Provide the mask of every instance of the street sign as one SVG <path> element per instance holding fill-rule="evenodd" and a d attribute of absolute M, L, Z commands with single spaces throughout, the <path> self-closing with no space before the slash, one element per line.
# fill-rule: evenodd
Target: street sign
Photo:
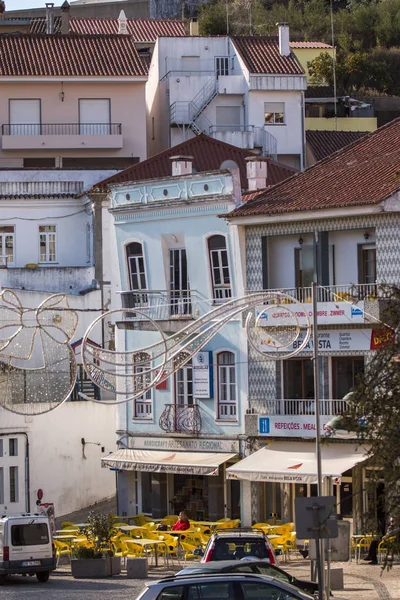
<path fill-rule="evenodd" d="M 336 538 L 338 535 L 336 496 L 319 496 L 307 498 L 303 497 L 295 499 L 296 538 L 300 539 L 323 539 Z"/>

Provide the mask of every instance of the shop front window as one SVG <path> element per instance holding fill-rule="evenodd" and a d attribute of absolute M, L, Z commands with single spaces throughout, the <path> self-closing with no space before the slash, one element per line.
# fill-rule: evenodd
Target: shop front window
<path fill-rule="evenodd" d="M 333 394 L 333 399 L 341 399 L 356 385 L 358 376 L 362 375 L 364 372 L 364 357 L 337 357 L 332 359 L 332 372 Z"/>

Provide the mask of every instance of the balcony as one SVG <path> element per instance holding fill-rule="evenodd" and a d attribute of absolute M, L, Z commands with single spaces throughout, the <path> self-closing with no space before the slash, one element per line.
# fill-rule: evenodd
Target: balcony
<path fill-rule="evenodd" d="M 73 123 L 49 124 L 44 123 L 40 124 L 2 124 L 2 150 L 22 150 L 93 149 L 122 149 L 123 141 L 121 124 L 115 123 Z"/>
<path fill-rule="evenodd" d="M 246 412 L 247 415 L 299 416 L 311 416 L 315 415 L 315 399 L 279 399 L 273 400 L 257 399 L 249 400 L 249 407 Z M 320 405 L 320 415 L 329 417 L 343 414 L 347 407 L 347 403 L 342 399 L 324 399 L 319 401 Z"/>
<path fill-rule="evenodd" d="M 318 286 L 317 291 L 317 302 L 348 302 L 355 303 L 362 300 L 375 300 L 384 296 L 384 290 L 380 288 L 378 284 L 374 283 L 366 284 L 354 284 L 327 286 Z M 272 288 L 265 291 L 278 292 L 291 296 L 301 303 L 311 303 L 312 299 L 312 287 L 303 287 L 301 288 Z M 255 290 L 247 290 L 247 293 L 255 293 Z"/>
<path fill-rule="evenodd" d="M 262 156 L 268 156 L 276 160 L 277 154 L 277 141 L 275 137 L 269 133 L 264 128 L 251 125 L 214 125 L 209 128 L 208 134 L 215 139 L 225 142 L 240 148 L 252 150 L 256 148 L 261 149 Z"/>
<path fill-rule="evenodd" d="M 20 289 L 30 291 L 37 291 L 53 293 L 57 293 L 78 294 L 85 290 L 93 289 L 94 271 L 94 267 L 83 267 L 39 266 L 32 264 L 28 267 L 22 268 L 4 268 L 4 264 L 0 272 L 0 286 L 4 289 Z"/>
<path fill-rule="evenodd" d="M 159 322 L 163 322 L 163 330 L 172 333 L 178 331 L 188 323 L 188 321 L 203 315 L 211 309 L 211 301 L 205 300 L 196 290 L 179 290 L 175 291 L 167 290 L 144 290 L 139 292 L 135 291 L 128 291 L 120 292 L 121 297 L 122 309 L 137 309 L 148 315 L 152 319 Z M 142 330 L 151 330 L 155 329 L 143 314 L 139 314 L 129 310 L 126 315 L 127 320 L 136 323 L 135 327 Z"/>
<path fill-rule="evenodd" d="M 168 433 L 180 433 L 192 435 L 198 434 L 201 432 L 202 426 L 201 411 L 198 405 L 187 405 L 167 404 L 159 420 L 159 425 L 162 430 Z"/>

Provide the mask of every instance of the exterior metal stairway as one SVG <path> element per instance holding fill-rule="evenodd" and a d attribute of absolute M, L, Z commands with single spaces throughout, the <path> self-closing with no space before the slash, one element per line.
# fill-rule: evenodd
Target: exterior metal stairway
<path fill-rule="evenodd" d="M 205 109 L 218 94 L 218 82 L 217 77 L 213 76 L 208 79 L 206 83 L 191 101 L 187 102 L 183 101 L 177 101 L 172 104 L 170 108 L 170 121 L 171 125 L 176 124 L 187 124 L 190 129 L 197 135 L 204 133 L 209 134 L 212 123 L 203 113 Z"/>

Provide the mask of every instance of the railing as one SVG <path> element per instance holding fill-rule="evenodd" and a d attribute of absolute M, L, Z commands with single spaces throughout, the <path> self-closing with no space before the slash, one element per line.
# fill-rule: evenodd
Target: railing
<path fill-rule="evenodd" d="M 195 318 L 210 310 L 210 301 L 203 300 L 198 293 L 192 290 L 145 290 L 141 291 L 128 291 L 120 292 L 123 309 L 132 309 L 136 308 L 145 311 L 153 320 L 164 320 L 184 318 Z M 145 317 L 132 311 L 128 313 L 128 318 L 136 320 L 145 320 Z"/>
<path fill-rule="evenodd" d="M 5 255 L 0 255 L 0 269 L 2 269 L 7 268 L 8 264 L 9 256 Z"/>
<path fill-rule="evenodd" d="M 261 127 L 254 127 L 254 146 L 262 148 L 262 154 L 275 160 L 277 159 L 277 141 L 275 137 L 271 134 Z"/>
<path fill-rule="evenodd" d="M 192 98 L 192 102 L 198 109 L 199 113 L 203 111 L 205 108 L 218 93 L 218 82 L 216 77 L 211 77 L 206 83 L 199 91 L 193 99 Z M 197 115 L 195 115 L 194 118 L 195 119 Z"/>
<path fill-rule="evenodd" d="M 243 125 L 233 124 L 231 125 L 212 125 L 209 130 L 210 137 L 211 136 L 216 133 L 234 132 L 238 131 L 243 132 L 254 132 L 254 126 L 250 125 Z"/>
<path fill-rule="evenodd" d="M 28 136 L 33 135 L 121 135 L 122 128 L 120 123 L 72 123 L 50 124 L 43 123 L 39 124 L 2 124 L 2 135 L 7 136 L 11 135 L 15 136 L 20 135 Z"/>
<path fill-rule="evenodd" d="M 345 301 L 353 303 L 362 300 L 372 300 L 383 296 L 383 292 L 376 283 L 366 284 L 354 284 L 331 286 L 318 286 L 317 291 L 317 302 L 336 302 Z M 281 292 L 292 297 L 302 303 L 311 303 L 312 299 L 312 287 L 304 287 L 302 288 L 292 288 L 270 289 L 267 291 L 276 292 Z M 247 290 L 246 293 L 256 293 L 256 290 Z"/>
<path fill-rule="evenodd" d="M 195 404 L 189 405 L 167 404 L 159 419 L 159 425 L 162 430 L 166 432 L 172 432 L 193 434 L 197 434 L 201 432 L 202 424 L 201 414 L 199 406 Z"/>
<path fill-rule="evenodd" d="M 165 57 L 165 74 L 161 75 L 161 80 L 167 76 L 178 75 L 188 76 L 195 75 L 208 75 L 215 74 L 216 70 L 215 59 L 198 59 L 190 61 L 185 61 L 181 58 L 169 57 Z"/>
<path fill-rule="evenodd" d="M 257 399 L 249 400 L 249 408 L 246 414 L 269 415 L 287 415 L 306 416 L 315 414 L 315 399 L 279 399 L 273 400 Z M 324 399 L 319 401 L 320 407 L 320 414 L 323 416 L 334 416 L 343 414 L 347 407 L 347 403 L 342 399 Z"/>

